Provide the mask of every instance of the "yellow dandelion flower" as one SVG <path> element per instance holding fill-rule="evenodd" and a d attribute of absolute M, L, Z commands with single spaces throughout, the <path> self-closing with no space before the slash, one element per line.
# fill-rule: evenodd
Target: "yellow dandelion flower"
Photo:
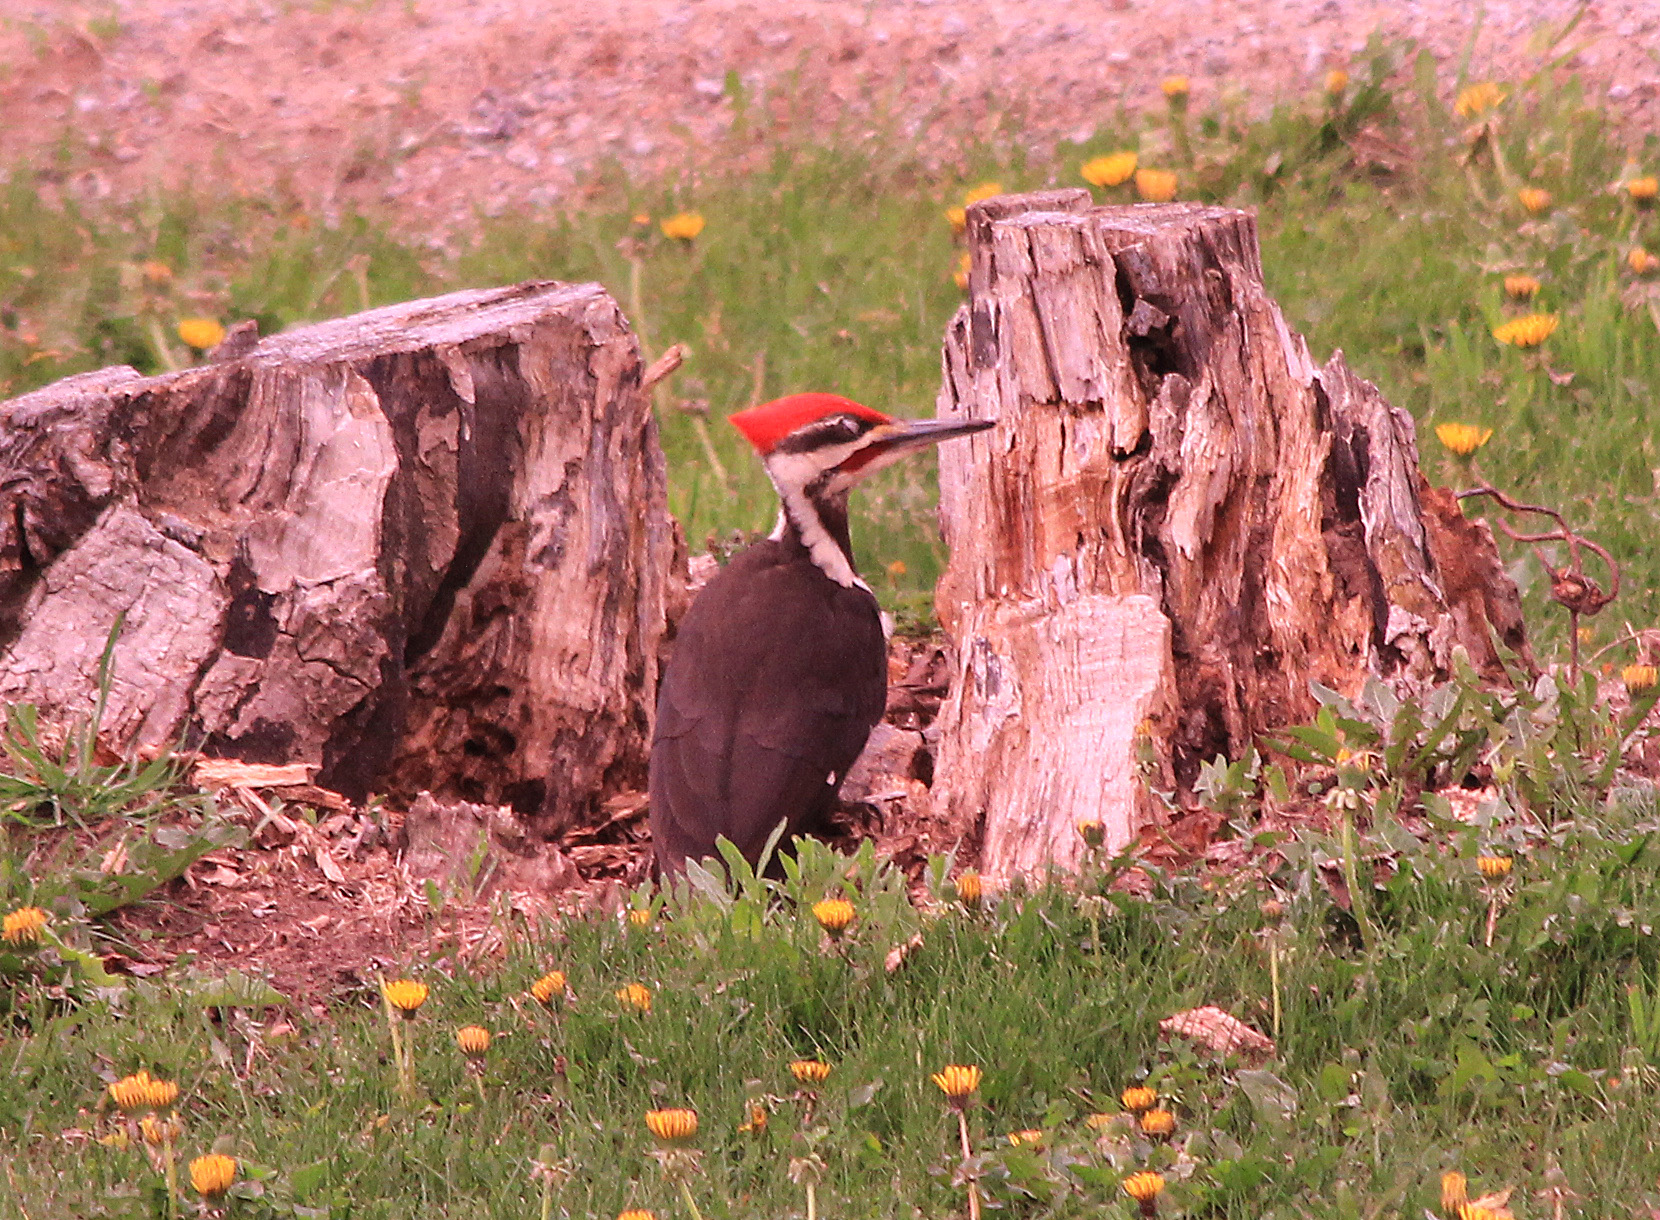
<path fill-rule="evenodd" d="M 1631 248 L 1627 256 L 1627 265 L 1635 275 L 1645 275 L 1660 268 L 1660 257 L 1652 254 L 1641 246 Z"/>
<path fill-rule="evenodd" d="M 630 908 L 627 913 L 627 920 L 631 927 L 642 930 L 650 927 L 653 922 L 653 912 L 648 908 Z"/>
<path fill-rule="evenodd" d="M 1129 1086 L 1123 1090 L 1120 1099 L 1125 1108 L 1133 1112 L 1138 1113 L 1150 1109 L 1155 1105 L 1157 1098 L 1155 1090 L 1146 1086 Z"/>
<path fill-rule="evenodd" d="M 1529 213 L 1538 214 L 1548 209 L 1552 201 L 1552 196 L 1548 191 L 1541 188 L 1531 187 L 1524 187 L 1517 192 L 1517 199 Z"/>
<path fill-rule="evenodd" d="M 885 569 L 890 578 L 897 579 L 906 575 L 908 568 L 903 560 L 896 559 L 887 564 Z"/>
<path fill-rule="evenodd" d="M 649 213 L 643 212 L 632 214 L 631 221 L 632 224 L 642 227 L 649 226 L 651 219 Z"/>
<path fill-rule="evenodd" d="M 1621 671 L 1621 679 L 1630 694 L 1636 694 L 1654 688 L 1660 680 L 1660 668 L 1654 665 L 1640 664 L 1633 664 L 1624 667 Z"/>
<path fill-rule="evenodd" d="M 705 220 L 701 213 L 687 210 L 666 218 L 660 222 L 660 231 L 668 238 L 690 242 L 701 234 L 705 226 Z"/>
<path fill-rule="evenodd" d="M 973 1065 L 948 1065 L 941 1071 L 931 1075 L 932 1081 L 955 1103 L 960 1103 L 977 1089 L 982 1077 L 981 1068 Z"/>
<path fill-rule="evenodd" d="M 1325 79 L 1325 92 L 1334 97 L 1342 95 L 1348 87 L 1350 78 L 1346 70 L 1339 68 L 1328 72 Z"/>
<path fill-rule="evenodd" d="M 566 992 L 566 975 L 561 971 L 552 971 L 537 979 L 530 988 L 530 995 L 543 1006 L 552 1007 Z"/>
<path fill-rule="evenodd" d="M 1538 293 L 1541 287 L 1541 283 L 1535 276 L 1524 274 L 1514 274 L 1504 277 L 1503 284 L 1505 291 L 1510 297 L 1520 300 L 1529 299 Z"/>
<path fill-rule="evenodd" d="M 626 1007 L 642 1013 L 650 1013 L 652 1005 L 652 994 L 649 988 L 639 983 L 631 983 L 615 991 L 616 998 Z"/>
<path fill-rule="evenodd" d="M 180 320 L 176 328 L 179 339 L 196 350 L 206 350 L 216 346 L 225 338 L 225 327 L 215 319 L 203 317 L 194 317 Z"/>
<path fill-rule="evenodd" d="M 1152 1136 L 1167 1136 L 1174 1131 L 1176 1124 L 1175 1116 L 1171 1111 L 1160 1108 L 1146 1110 L 1140 1115 L 1139 1126 L 1143 1133 Z"/>
<path fill-rule="evenodd" d="M 1096 1112 L 1086 1117 L 1085 1122 L 1086 1127 L 1093 1131 L 1100 1131 L 1109 1125 L 1116 1119 L 1117 1115 L 1103 1112 Z"/>
<path fill-rule="evenodd" d="M 1104 841 L 1104 826 L 1099 820 L 1085 817 L 1075 822 L 1075 828 L 1083 839 L 1088 847 L 1092 849 L 1099 848 Z"/>
<path fill-rule="evenodd" d="M 215 1199 L 227 1192 L 237 1177 L 238 1164 L 235 1158 L 220 1154 L 210 1154 L 195 1158 L 189 1163 L 189 1173 L 192 1186 L 204 1199 Z"/>
<path fill-rule="evenodd" d="M 943 213 L 951 228 L 954 235 L 961 235 L 966 229 L 966 206 L 953 206 L 947 208 Z"/>
<path fill-rule="evenodd" d="M 1558 325 L 1558 317 L 1548 314 L 1530 314 L 1502 324 L 1493 330 L 1493 336 L 1500 343 L 1518 347 L 1530 347 L 1539 345 L 1554 332 Z"/>
<path fill-rule="evenodd" d="M 486 1054 L 492 1039 L 490 1032 L 481 1026 L 469 1025 L 457 1029 L 455 1036 L 458 1047 L 468 1058 L 480 1058 Z"/>
<path fill-rule="evenodd" d="M 412 1019 L 429 996 L 429 988 L 425 983 L 407 979 L 399 979 L 384 984 L 383 991 L 386 1001 L 406 1019 Z"/>
<path fill-rule="evenodd" d="M 122 1078 L 110 1083 L 107 1088 L 110 1097 L 117 1107 L 126 1113 L 134 1113 L 149 1108 L 149 1087 L 151 1079 L 146 1069 Z"/>
<path fill-rule="evenodd" d="M 1485 444 L 1493 434 L 1493 429 L 1465 423 L 1450 422 L 1436 425 L 1435 432 L 1437 439 L 1451 452 L 1461 457 L 1468 457 Z"/>
<path fill-rule="evenodd" d="M 170 283 L 173 278 L 173 272 L 170 266 L 165 262 L 151 259 L 141 264 L 140 269 L 145 280 L 154 287 L 161 287 Z"/>
<path fill-rule="evenodd" d="M 1101 187 L 1117 186 L 1131 178 L 1137 167 L 1138 153 L 1127 150 L 1092 158 L 1080 165 L 1080 174 L 1085 181 L 1094 186 Z"/>
<path fill-rule="evenodd" d="M 1016 1147 L 1041 1147 L 1044 1135 L 1043 1131 L 1038 1129 L 1025 1129 L 1008 1133 L 1007 1138 L 1010 1145 Z"/>
<path fill-rule="evenodd" d="M 37 944 L 48 922 L 48 914 L 41 908 L 31 906 L 17 909 L 8 913 L 0 923 L 0 937 L 5 943 L 16 946 Z"/>
<path fill-rule="evenodd" d="M 152 1077 L 148 1082 L 146 1100 L 150 1109 L 159 1111 L 164 1110 L 174 1105 L 179 1095 L 179 1086 L 174 1082 Z"/>
<path fill-rule="evenodd" d="M 1460 92 L 1455 102 L 1455 111 L 1460 117 L 1467 118 L 1475 117 L 1499 105 L 1507 95 L 1497 84 L 1487 81 L 1471 85 Z"/>
<path fill-rule="evenodd" d="M 1173 102 L 1187 99 L 1190 91 L 1190 81 L 1186 75 L 1172 75 L 1164 78 L 1160 84 L 1160 88 L 1165 97 Z"/>
<path fill-rule="evenodd" d="M 1443 1174 L 1441 1181 L 1441 1207 L 1444 1212 L 1453 1213 L 1468 1202 L 1467 1187 L 1467 1177 L 1459 1171 L 1450 1171 Z"/>
<path fill-rule="evenodd" d="M 955 885 L 957 897 L 965 906 L 979 906 L 983 896 L 983 882 L 979 873 L 973 870 L 969 870 L 962 873 L 956 878 Z"/>
<path fill-rule="evenodd" d="M 1477 859 L 1477 867 L 1483 877 L 1489 880 L 1501 880 L 1511 872 L 1513 867 L 1513 858 L 1501 856 L 1482 856 Z"/>
<path fill-rule="evenodd" d="M 1499 1220 L 1499 1213 L 1493 1209 L 1479 1204 L 1464 1204 L 1458 1208 L 1457 1215 L 1458 1220 Z"/>
<path fill-rule="evenodd" d="M 655 1213 L 647 1209 L 628 1209 L 618 1214 L 616 1220 L 657 1220 Z"/>
<path fill-rule="evenodd" d="M 645 1116 L 646 1126 L 655 1137 L 667 1143 L 679 1143 L 688 1141 L 697 1135 L 699 1120 L 696 1111 L 688 1108 L 672 1108 L 668 1109 L 648 1111 Z"/>
<path fill-rule="evenodd" d="M 1003 188 L 999 181 L 985 181 L 971 188 L 964 194 L 963 201 L 965 207 L 1003 193 Z"/>
<path fill-rule="evenodd" d="M 1122 1188 L 1127 1195 L 1139 1203 L 1145 1204 L 1155 1199 L 1163 1191 L 1165 1183 L 1162 1175 L 1149 1171 L 1141 1171 L 1130 1176 L 1121 1183 Z"/>
<path fill-rule="evenodd" d="M 971 264 L 971 255 L 964 250 L 960 255 L 952 276 L 954 282 L 959 289 L 965 291 L 969 288 Z"/>
<path fill-rule="evenodd" d="M 1660 192 L 1660 179 L 1653 175 L 1630 179 L 1625 185 L 1628 196 L 1634 201 L 1640 203 L 1652 202 Z"/>
<path fill-rule="evenodd" d="M 1175 198 L 1178 188 L 1178 175 L 1173 171 L 1150 169 L 1141 169 L 1136 172 L 1135 177 L 1137 192 L 1144 201 L 1159 203 L 1168 202 Z"/>
<path fill-rule="evenodd" d="M 812 908 L 812 913 L 823 929 L 832 936 L 839 936 L 852 922 L 855 912 L 852 904 L 845 899 L 833 898 L 817 902 Z"/>
<path fill-rule="evenodd" d="M 832 1069 L 828 1063 L 814 1059 L 793 1061 L 789 1066 L 791 1072 L 800 1083 L 820 1086 L 827 1079 Z"/>

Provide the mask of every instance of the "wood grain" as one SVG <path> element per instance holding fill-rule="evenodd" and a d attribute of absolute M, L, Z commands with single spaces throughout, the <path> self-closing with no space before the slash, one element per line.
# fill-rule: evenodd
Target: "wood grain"
<path fill-rule="evenodd" d="M 958 678 L 942 712 L 934 796 L 950 819 L 981 828 L 988 874 L 1005 877 L 1078 861 L 1077 820 L 1103 821 L 1110 848 L 1123 848 L 1159 813 L 1136 772 L 1190 799 L 1201 762 L 1244 754 L 1260 734 L 1312 716 L 1311 680 L 1353 695 L 1371 673 L 1409 694 L 1448 675 L 1456 646 L 1498 678 L 1490 627 L 1526 657 L 1516 595 L 1482 529 L 1425 509 L 1412 422 L 1336 356 L 1320 369 L 1264 290 L 1254 217 L 1242 211 L 1186 204 L 1093 209 L 1084 191 L 993 198 L 969 209 L 970 298 L 947 329 L 938 414 L 998 419 L 999 427 L 940 451 L 942 527 L 952 556 L 936 595 L 940 618 L 956 647 Z M 1450 582 L 1449 554 L 1457 550 L 1462 577 Z"/>
<path fill-rule="evenodd" d="M 634 336 L 614 303 L 598 286 L 535 283 L 401 304 L 267 338 L 232 359 L 154 378 L 118 368 L 68 380 L 0 406 L 0 699 L 33 701 L 58 721 L 90 709 L 99 652 L 113 622 L 124 615 L 104 736 L 113 749 L 152 747 L 183 735 L 209 753 L 261 763 L 315 763 L 320 784 L 360 798 L 373 790 L 507 804 L 551 834 L 593 819 L 607 794 L 643 784 L 672 547 L 663 464 Z"/>

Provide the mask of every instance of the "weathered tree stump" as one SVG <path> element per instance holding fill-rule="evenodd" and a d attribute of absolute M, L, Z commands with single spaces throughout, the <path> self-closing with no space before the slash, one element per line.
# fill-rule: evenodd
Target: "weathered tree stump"
<path fill-rule="evenodd" d="M 103 733 L 114 749 L 143 749 L 183 736 L 210 754 L 256 762 L 317 764 L 319 783 L 358 798 L 374 791 L 509 804 L 547 834 L 589 821 L 608 792 L 643 785 L 672 543 L 663 462 L 634 337 L 613 301 L 598 286 L 532 283 L 393 306 L 271 337 L 225 361 L 148 379 L 121 367 L 73 378 L 0 406 L 0 699 L 33 702 L 58 720 L 90 710 L 100 650 L 117 615 L 123 616 Z"/>
<path fill-rule="evenodd" d="M 998 418 L 1000 426 L 940 452 L 941 514 L 951 559 L 937 591 L 940 617 L 957 650 L 959 674 L 941 715 L 934 795 L 957 823 L 983 829 L 983 869 L 1001 877 L 1079 861 L 1078 820 L 1100 820 L 1109 846 L 1122 848 L 1155 813 L 1137 769 L 1189 793 L 1202 761 L 1242 755 L 1259 734 L 1312 716 L 1311 679 L 1352 695 L 1372 673 L 1406 693 L 1446 676 L 1459 644 L 1484 671 L 1501 674 L 1490 631 L 1525 656 L 1520 606 L 1486 529 L 1441 503 L 1419 475 L 1413 423 L 1335 356 L 1319 369 L 1264 290 L 1254 218 L 1244 211 L 1189 205 L 1094 208 L 1084 190 L 990 199 L 969 209 L 970 299 L 947 330 L 940 415 Z"/>

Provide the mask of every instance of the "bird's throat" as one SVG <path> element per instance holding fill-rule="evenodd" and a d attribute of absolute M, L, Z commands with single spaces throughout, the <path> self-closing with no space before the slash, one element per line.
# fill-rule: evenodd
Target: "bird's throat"
<path fill-rule="evenodd" d="M 779 486 L 781 511 L 779 523 L 771 536 L 776 540 L 799 545 L 828 578 L 845 587 L 870 588 L 858 576 L 853 564 L 846 493 L 813 494 L 812 490 L 801 490 Z"/>

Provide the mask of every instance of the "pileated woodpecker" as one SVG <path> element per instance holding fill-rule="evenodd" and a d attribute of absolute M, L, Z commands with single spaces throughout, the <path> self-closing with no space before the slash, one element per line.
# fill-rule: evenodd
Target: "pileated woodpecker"
<path fill-rule="evenodd" d="M 806 392 L 751 408 L 729 417 L 757 451 L 781 501 L 777 525 L 768 538 L 744 550 L 706 585 L 684 617 L 660 688 L 649 776 L 650 822 L 657 868 L 664 875 L 682 871 L 686 860 L 716 855 L 716 838 L 725 835 L 753 865 L 781 820 L 788 836 L 821 831 L 843 779 L 885 710 L 886 641 L 876 597 L 855 572 L 848 530 L 848 491 L 864 477 L 929 444 L 992 426 L 988 420 L 898 420 L 841 396 Z"/>

